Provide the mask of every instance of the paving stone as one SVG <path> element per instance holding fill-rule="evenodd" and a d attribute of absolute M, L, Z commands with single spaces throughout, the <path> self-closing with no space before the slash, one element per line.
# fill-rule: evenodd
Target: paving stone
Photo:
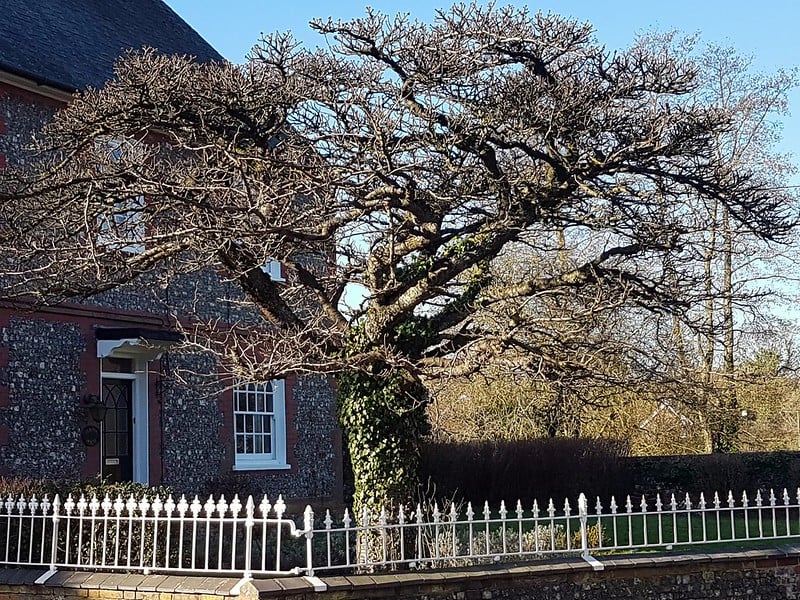
<path fill-rule="evenodd" d="M 70 588 L 81 588 L 89 579 L 94 574 L 90 572 L 74 571 L 69 573 L 68 577 L 61 583 L 61 587 Z"/>
<path fill-rule="evenodd" d="M 320 578 L 328 587 L 329 591 L 341 591 L 353 589 L 353 584 L 347 577 L 339 576 L 326 576 Z M 398 579 L 403 578 L 405 574 L 397 574 Z"/>
<path fill-rule="evenodd" d="M 180 576 L 167 576 L 161 583 L 156 586 L 156 591 L 169 593 L 181 590 L 181 587 L 186 577 Z"/>
<path fill-rule="evenodd" d="M 146 577 L 141 574 L 125 574 L 116 583 L 116 589 L 124 591 L 133 591 L 137 590 Z"/>
<path fill-rule="evenodd" d="M 220 577 L 215 578 L 207 578 L 209 589 L 214 589 L 214 593 L 224 595 L 230 595 L 232 590 L 241 580 L 240 578 Z"/>
<path fill-rule="evenodd" d="M 167 576 L 165 575 L 149 575 L 144 578 L 139 587 L 139 591 L 148 592 L 152 592 L 157 591 L 157 587 L 166 580 Z"/>
<path fill-rule="evenodd" d="M 106 572 L 94 572 L 81 584 L 81 588 L 105 589 L 109 589 L 113 590 L 118 589 L 118 583 L 126 577 L 126 575 Z"/>
<path fill-rule="evenodd" d="M 275 579 L 257 579 L 250 582 L 258 592 L 260 597 L 269 597 L 276 594 L 282 593 L 284 590 Z"/>
<path fill-rule="evenodd" d="M 298 593 L 306 591 L 313 591 L 313 585 L 309 582 L 299 577 L 287 577 L 285 578 L 280 578 L 275 580 L 282 589 L 289 592 Z"/>

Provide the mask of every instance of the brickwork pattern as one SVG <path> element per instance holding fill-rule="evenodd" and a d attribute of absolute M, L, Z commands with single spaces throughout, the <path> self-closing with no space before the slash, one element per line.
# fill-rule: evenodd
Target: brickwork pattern
<path fill-rule="evenodd" d="M 749 551 L 606 557 L 600 558 L 606 570 L 596 571 L 579 558 L 553 562 L 456 570 L 399 571 L 391 574 L 333 576 L 317 578 L 290 577 L 243 582 L 235 578 L 58 571 L 42 584 L 33 584 L 45 572 L 32 569 L 0 569 L 0 600 L 19 600 L 32 597 L 73 598 L 77 597 L 155 600 L 213 600 L 236 597 L 246 600 L 289 598 L 300 600 L 360 600 L 384 598 L 398 600 L 602 600 L 621 598 L 640 600 L 706 600 L 710 599 L 793 600 L 800 598 L 800 546 L 787 546 Z M 322 583 L 324 590 L 315 590 Z"/>
<path fill-rule="evenodd" d="M 798 600 L 800 596 L 800 546 L 792 546 L 748 551 L 651 555 L 629 555 L 598 558 L 606 569 L 596 572 L 583 560 L 577 559 L 455 570 L 428 570 L 382 574 L 321 577 L 328 589 L 323 593 L 313 592 L 313 583 L 301 579 L 255 580 L 243 588 L 242 596 L 248 600 L 289 597 L 323 600 L 360 600 L 386 598 L 397 600 L 604 600 L 622 598 L 638 600 L 707 600 L 711 599 Z"/>
<path fill-rule="evenodd" d="M 211 578 L 192 576 L 180 576 L 102 573 L 59 571 L 50 577 L 42 584 L 35 584 L 36 579 L 44 574 L 41 570 L 27 569 L 0 569 L 0 600 L 22 600 L 28 598 L 40 597 L 56 599 L 81 598 L 145 600 L 221 600 L 238 597 L 234 592 L 238 579 L 221 577 Z"/>

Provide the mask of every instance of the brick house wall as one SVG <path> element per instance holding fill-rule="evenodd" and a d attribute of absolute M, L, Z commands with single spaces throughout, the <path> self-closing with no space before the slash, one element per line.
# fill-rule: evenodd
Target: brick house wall
<path fill-rule="evenodd" d="M 81 429 L 86 426 L 86 416 L 79 403 L 85 395 L 100 395 L 100 362 L 96 355 L 96 327 L 133 327 L 169 329 L 168 306 L 187 316 L 219 318 L 228 322 L 254 322 L 253 314 L 239 304 L 224 301 L 243 297 L 240 290 L 210 269 L 196 275 L 176 277 L 166 283 L 155 277 L 143 277 L 135 285 L 112 290 L 85 301 L 31 313 L 22 306 L 0 301 L 0 475 L 32 477 L 91 477 L 100 471 L 99 446 L 87 447 L 81 440 Z M 341 499 L 341 440 L 336 427 L 334 387 L 327 377 L 309 376 L 288 380 L 285 387 L 287 470 L 234 471 L 232 391 L 180 385 L 175 373 L 216 373 L 217 366 L 211 357 L 167 351 L 159 360 L 149 362 L 147 379 L 148 415 L 148 482 L 171 485 L 176 491 L 192 493 L 226 485 L 293 498 L 316 498 Z M 51 118 L 62 102 L 0 82 L 0 167 L 26 164 L 24 148 L 32 132 Z"/>

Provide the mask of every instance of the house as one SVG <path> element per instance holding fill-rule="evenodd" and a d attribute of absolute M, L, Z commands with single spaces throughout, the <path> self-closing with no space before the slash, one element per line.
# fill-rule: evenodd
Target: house
<path fill-rule="evenodd" d="M 234 284 L 208 272 L 160 283 L 144 281 L 81 301 L 37 308 L 0 296 L 0 476 L 86 478 L 98 475 L 115 480 L 168 485 L 181 492 L 207 491 L 223 483 L 293 498 L 325 498 L 335 501 L 341 498 L 341 440 L 336 426 L 334 389 L 326 377 L 312 376 L 268 382 L 241 382 L 233 387 L 192 385 L 192 373 L 199 381 L 217 368 L 210 356 L 176 351 L 180 336 L 174 329 L 165 298 L 174 306 L 183 303 L 185 316 L 200 310 L 204 315 L 235 321 L 238 315 L 227 300 L 241 294 Z M 166 53 L 190 54 L 205 62 L 223 58 L 161 0 L 68 0 L 48 1 L 6 0 L 0 24 L 0 167 L 25 164 L 24 142 L 81 88 L 102 86 L 113 74 L 113 63 L 125 49 L 149 46 Z M 280 278 L 280 265 L 271 265 L 273 278 Z"/>

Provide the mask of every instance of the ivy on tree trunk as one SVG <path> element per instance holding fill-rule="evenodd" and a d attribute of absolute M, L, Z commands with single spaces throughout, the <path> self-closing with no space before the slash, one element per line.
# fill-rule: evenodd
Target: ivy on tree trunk
<path fill-rule="evenodd" d="M 365 507 L 374 515 L 382 508 L 408 501 L 414 494 L 417 481 L 420 441 L 428 430 L 426 411 L 427 397 L 425 389 L 399 369 L 388 369 L 374 373 L 357 371 L 341 374 L 338 387 L 340 420 L 345 434 L 352 463 L 355 487 L 353 508 L 358 516 Z"/>

